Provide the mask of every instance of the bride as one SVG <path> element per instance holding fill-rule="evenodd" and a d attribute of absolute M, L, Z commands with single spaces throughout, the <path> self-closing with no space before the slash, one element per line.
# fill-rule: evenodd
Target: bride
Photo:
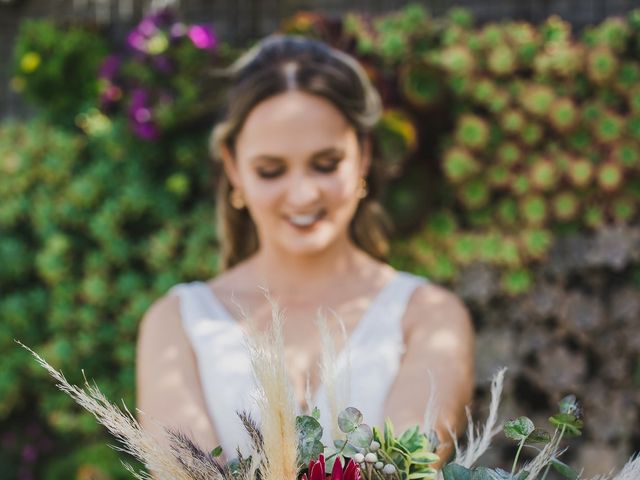
<path fill-rule="evenodd" d="M 245 408 L 255 413 L 251 370 L 243 337 L 249 319 L 261 331 L 271 324 L 271 307 L 264 290 L 285 310 L 284 337 L 288 372 L 300 412 L 318 406 L 326 423 L 328 396 L 318 373 L 321 345 L 315 320 L 318 307 L 332 312 L 325 321 L 336 340 L 339 367 L 349 370 L 346 405 L 360 408 L 368 425 L 380 425 L 388 415 L 398 431 L 422 423 L 432 388 L 436 393 L 437 416 L 436 431 L 443 441 L 436 452 L 446 461 L 452 450 L 448 426 L 459 434 L 465 425 L 464 407 L 471 401 L 474 385 L 474 332 L 467 310 L 454 294 L 415 275 L 395 270 L 385 262 L 388 248 L 383 212 L 374 197 L 376 185 L 376 158 L 372 158 L 371 131 L 381 113 L 380 99 L 360 65 L 351 57 L 314 40 L 288 36 L 272 36 L 262 41 L 235 64 L 226 115 L 212 133 L 212 151 L 225 168 L 218 189 L 218 233 L 221 245 L 221 273 L 210 281 L 179 284 L 151 306 L 141 322 L 137 350 L 137 400 L 144 428 L 160 433 L 164 424 L 189 433 L 207 451 L 221 444 L 228 459 L 246 440 L 235 411 Z"/>

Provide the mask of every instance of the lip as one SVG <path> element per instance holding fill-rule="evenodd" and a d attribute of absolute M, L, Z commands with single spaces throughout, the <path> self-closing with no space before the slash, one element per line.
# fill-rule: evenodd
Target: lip
<path fill-rule="evenodd" d="M 284 215 L 283 218 L 289 225 L 298 230 L 309 230 L 317 226 L 319 222 L 323 220 L 326 216 L 327 212 L 324 208 L 316 213 L 299 213 L 287 215 Z M 318 217 L 314 222 L 309 225 L 304 226 L 298 225 L 294 223 L 289 218 L 293 216 L 298 216 L 298 215 L 302 216 L 315 215 Z"/>

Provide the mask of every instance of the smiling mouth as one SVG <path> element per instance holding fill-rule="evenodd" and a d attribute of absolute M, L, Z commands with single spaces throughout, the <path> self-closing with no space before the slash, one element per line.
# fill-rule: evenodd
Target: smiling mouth
<path fill-rule="evenodd" d="M 300 228 L 309 228 L 314 225 L 326 215 L 326 210 L 322 210 L 316 214 L 304 215 L 288 215 L 284 217 L 289 223 L 295 227 Z"/>

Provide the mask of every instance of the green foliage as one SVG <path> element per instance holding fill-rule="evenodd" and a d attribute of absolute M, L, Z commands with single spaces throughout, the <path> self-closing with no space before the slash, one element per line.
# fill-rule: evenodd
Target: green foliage
<path fill-rule="evenodd" d="M 16 38 L 13 56 L 13 68 L 14 74 L 12 85 L 15 90 L 21 93 L 57 123 L 72 125 L 77 114 L 96 103 L 98 95 L 98 67 L 108 51 L 108 44 L 103 35 L 93 30 L 77 26 L 64 27 L 55 25 L 47 20 L 23 20 Z"/>
<path fill-rule="evenodd" d="M 25 353 L 15 348 L 14 338 L 30 345 L 67 373 L 70 379 L 81 381 L 80 365 L 89 372 L 108 398 L 121 398 L 129 408 L 134 409 L 134 352 L 138 323 L 151 302 L 181 280 L 210 277 L 215 270 L 217 251 L 212 223 L 205 133 L 147 146 L 129 137 L 123 124 L 116 121 L 99 137 L 72 133 L 36 119 L 24 124 L 6 122 L 0 126 L 0 253 L 1 260 L 0 343 L 4 356 L 3 373 L 0 377 L 0 424 L 5 422 L 31 398 L 40 399 L 31 415 L 41 420 L 54 435 L 87 440 L 103 437 L 94 422 L 58 393 L 25 358 Z M 189 190 L 187 195 L 168 188 L 165 180 L 178 172 L 188 178 Z"/>

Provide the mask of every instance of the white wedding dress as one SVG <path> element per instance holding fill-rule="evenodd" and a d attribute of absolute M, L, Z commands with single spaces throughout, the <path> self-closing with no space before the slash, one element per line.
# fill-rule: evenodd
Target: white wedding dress
<path fill-rule="evenodd" d="M 236 455 L 236 446 L 244 454 L 249 453 L 249 439 L 236 412 L 246 410 L 259 424 L 260 416 L 255 400 L 256 388 L 251 369 L 250 358 L 240 326 L 213 293 L 207 284 L 202 282 L 178 284 L 170 290 L 179 296 L 182 324 L 196 357 L 200 380 L 209 415 L 228 460 Z M 382 425 L 384 403 L 397 373 L 404 350 L 402 319 L 413 290 L 427 281 L 423 278 L 400 270 L 377 294 L 354 329 L 337 358 L 337 369 L 342 378 L 348 379 L 348 400 L 346 406 L 356 406 L 363 414 L 365 423 L 369 425 Z M 329 408 L 325 390 L 321 384 L 311 402 L 321 410 L 320 422 L 324 428 L 323 444 L 332 444 Z"/>

